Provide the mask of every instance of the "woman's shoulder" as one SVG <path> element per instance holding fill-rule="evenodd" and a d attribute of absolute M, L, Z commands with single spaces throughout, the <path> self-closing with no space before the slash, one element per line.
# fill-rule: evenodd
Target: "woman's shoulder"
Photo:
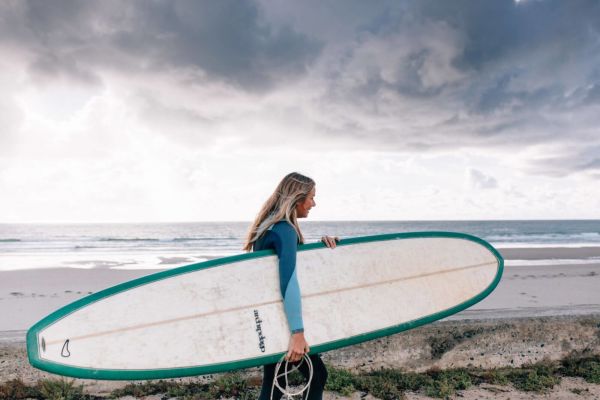
<path fill-rule="evenodd" d="M 275 223 L 272 228 L 273 231 L 286 237 L 290 237 L 297 238 L 297 234 L 296 231 L 293 226 L 289 222 L 285 220 L 282 220 Z"/>

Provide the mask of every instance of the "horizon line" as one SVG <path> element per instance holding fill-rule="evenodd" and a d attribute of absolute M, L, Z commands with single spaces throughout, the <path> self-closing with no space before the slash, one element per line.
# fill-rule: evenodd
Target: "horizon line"
<path fill-rule="evenodd" d="M 378 222 L 394 222 L 403 223 L 426 222 L 529 222 L 550 222 L 573 221 L 600 221 L 600 218 L 537 218 L 517 219 L 513 218 L 501 219 L 496 219 L 492 218 L 490 219 L 363 219 L 348 219 L 314 220 L 300 221 L 303 223 L 340 223 L 357 222 L 361 223 Z M 99 225 L 138 224 L 194 224 L 227 223 L 252 223 L 252 220 L 203 220 L 189 221 L 184 221 L 36 221 L 14 222 L 6 222 L 0 221 L 0 225 L 90 225 L 95 224 Z"/>

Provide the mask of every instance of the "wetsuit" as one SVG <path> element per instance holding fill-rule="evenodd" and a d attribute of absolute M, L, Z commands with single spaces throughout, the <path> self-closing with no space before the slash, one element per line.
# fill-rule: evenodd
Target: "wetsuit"
<path fill-rule="evenodd" d="M 271 226 L 260 239 L 255 242 L 253 249 L 254 251 L 274 249 L 279 259 L 279 269 L 280 287 L 286 316 L 291 334 L 304 331 L 302 318 L 301 297 L 296 272 L 296 257 L 298 242 L 298 237 L 293 226 L 285 221 L 280 221 Z M 310 354 L 310 358 L 313 364 L 313 379 L 307 396 L 305 393 L 304 399 L 311 400 L 321 400 L 323 391 L 327 377 L 327 370 L 318 354 Z M 263 383 L 259 400 L 269 400 L 274 377 L 276 364 L 264 365 Z M 279 400 L 283 394 L 275 387 L 272 399 Z M 304 362 L 299 371 L 308 379 L 308 370 Z M 280 385 L 285 386 L 284 379 L 280 377 Z"/>

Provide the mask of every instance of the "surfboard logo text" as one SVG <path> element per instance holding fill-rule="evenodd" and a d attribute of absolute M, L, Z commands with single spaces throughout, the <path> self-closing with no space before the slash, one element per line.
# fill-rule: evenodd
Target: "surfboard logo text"
<path fill-rule="evenodd" d="M 261 325 L 263 321 L 260 319 L 259 315 L 258 310 L 254 310 L 254 315 L 256 326 L 256 331 L 258 336 L 259 342 L 259 346 L 260 350 L 264 353 L 266 351 L 265 342 L 266 337 L 264 335 L 263 337 L 262 327 Z"/>

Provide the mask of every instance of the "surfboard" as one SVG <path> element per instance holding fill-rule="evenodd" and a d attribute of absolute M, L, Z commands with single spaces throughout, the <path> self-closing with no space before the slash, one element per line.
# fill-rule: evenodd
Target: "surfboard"
<path fill-rule="evenodd" d="M 277 256 L 269 249 L 199 263 L 149 275 L 95 293 L 65 306 L 36 323 L 27 333 L 28 360 L 34 367 L 61 375 L 93 379 L 127 380 L 169 378 L 213 373 L 277 362 L 287 350 L 290 336 L 279 287 Z M 483 240 L 466 234 L 446 232 L 419 232 L 391 234 L 343 239 L 334 250 L 321 243 L 302 245 L 298 248 L 296 270 L 301 291 L 305 336 L 313 352 L 323 352 L 393 334 L 435 321 L 461 311 L 483 299 L 497 286 L 503 272 L 503 258 L 491 245 Z"/>

